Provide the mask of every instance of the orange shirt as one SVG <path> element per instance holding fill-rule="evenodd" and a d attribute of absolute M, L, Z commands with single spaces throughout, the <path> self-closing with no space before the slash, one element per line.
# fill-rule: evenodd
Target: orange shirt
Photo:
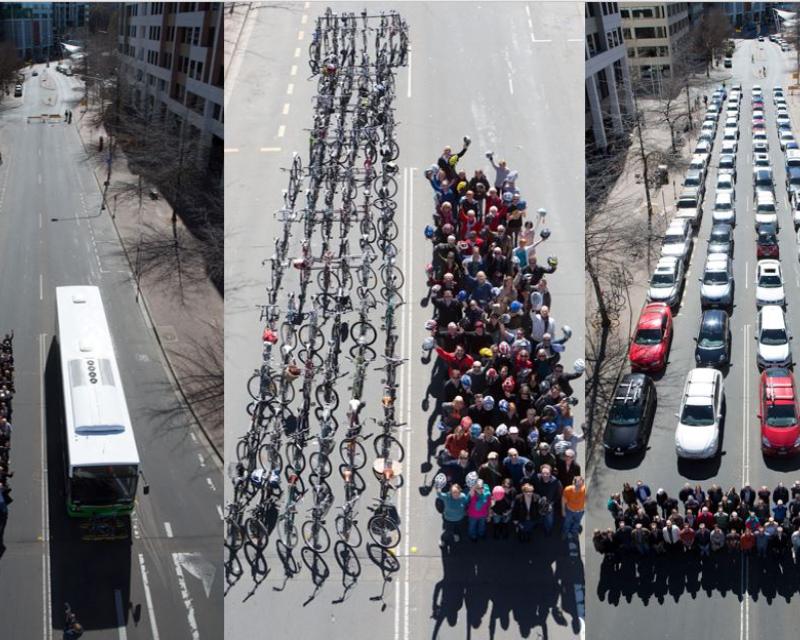
<path fill-rule="evenodd" d="M 585 507 L 585 501 L 586 485 L 584 484 L 580 489 L 576 489 L 574 485 L 567 486 L 563 491 L 563 497 L 566 507 L 571 511 L 583 511 Z"/>

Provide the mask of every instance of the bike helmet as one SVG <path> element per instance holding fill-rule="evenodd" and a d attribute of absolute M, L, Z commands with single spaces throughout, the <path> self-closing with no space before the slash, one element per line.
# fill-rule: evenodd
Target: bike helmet
<path fill-rule="evenodd" d="M 585 362 L 584 360 L 579 358 L 579 359 L 575 360 L 574 365 L 574 369 L 576 373 L 582 374 L 585 370 L 586 366 L 585 367 Z"/>
<path fill-rule="evenodd" d="M 434 319 L 430 319 L 425 322 L 425 330 L 428 331 L 433 331 L 437 329 L 438 328 L 438 324 L 436 320 Z"/>
<path fill-rule="evenodd" d="M 444 473 L 438 473 L 434 478 L 434 486 L 439 490 L 443 489 L 447 483 L 447 479 Z"/>
<path fill-rule="evenodd" d="M 276 344 L 278 340 L 278 336 L 273 330 L 269 328 L 265 328 L 262 337 L 263 341 L 272 344 Z"/>
<path fill-rule="evenodd" d="M 464 374 L 461 378 L 461 382 L 462 386 L 468 389 L 471 387 L 472 383 L 472 379 L 468 375 Z"/>
<path fill-rule="evenodd" d="M 498 346 L 498 351 L 501 355 L 506 356 L 510 355 L 511 349 L 510 345 L 507 342 L 503 341 Z"/>
<path fill-rule="evenodd" d="M 544 240 L 548 239 L 550 237 L 551 233 L 550 229 L 546 227 L 540 231 L 540 237 Z"/>
<path fill-rule="evenodd" d="M 518 301 L 513 301 L 510 305 L 510 311 L 515 314 L 520 312 L 522 309 L 522 304 Z"/>
<path fill-rule="evenodd" d="M 505 498 L 505 489 L 501 486 L 497 485 L 492 490 L 492 497 L 496 502 Z"/>
<path fill-rule="evenodd" d="M 490 379 L 495 379 L 498 375 L 497 371 L 493 368 L 489 368 L 486 373 L 487 378 Z"/>
<path fill-rule="evenodd" d="M 509 203 L 513 200 L 513 195 L 511 192 L 507 191 L 505 193 L 504 191 L 502 198 L 504 202 Z"/>
<path fill-rule="evenodd" d="M 463 428 L 468 429 L 472 426 L 473 422 L 471 418 L 469 416 L 465 416 L 461 418 L 460 424 Z"/>
<path fill-rule="evenodd" d="M 547 210 L 544 208 L 542 207 L 537 210 L 537 213 L 540 217 L 544 218 L 547 214 Z"/>
<path fill-rule="evenodd" d="M 548 265 L 552 267 L 556 267 L 558 264 L 558 258 L 554 256 L 551 256 L 547 258 Z"/>
<path fill-rule="evenodd" d="M 517 204 L 517 209 L 525 209 L 527 208 L 527 204 L 526 201 L 522 200 L 519 200 Z"/>
<path fill-rule="evenodd" d="M 509 314 L 503 314 L 500 319 L 501 322 L 505 325 L 509 324 L 511 322 L 511 318 Z"/>
<path fill-rule="evenodd" d="M 424 234 L 427 239 L 432 239 L 434 235 L 435 231 L 433 227 L 431 225 L 427 225 L 424 230 Z"/>
<path fill-rule="evenodd" d="M 544 298 L 540 291 L 535 291 L 531 294 L 530 299 L 531 307 L 537 312 L 543 306 Z"/>
<path fill-rule="evenodd" d="M 430 336 L 423 340 L 422 346 L 423 350 L 428 351 L 432 351 L 435 347 L 435 339 Z"/>
<path fill-rule="evenodd" d="M 491 358 L 492 356 L 492 352 L 490 348 L 486 347 L 480 349 L 479 354 L 482 357 L 487 358 Z"/>
<path fill-rule="evenodd" d="M 495 403 L 494 398 L 490 395 L 486 395 L 483 400 L 483 410 L 490 411 L 494 409 Z"/>
<path fill-rule="evenodd" d="M 533 429 L 528 433 L 527 440 L 530 445 L 535 445 L 538 441 L 538 432 L 536 429 Z"/>
<path fill-rule="evenodd" d="M 455 167 L 459 160 L 459 159 L 458 155 L 454 154 L 448 158 L 448 162 L 451 167 Z"/>
<path fill-rule="evenodd" d="M 470 435 L 474 438 L 478 438 L 480 436 L 481 432 L 481 427 L 478 423 L 474 423 L 470 426 L 469 431 Z"/>
<path fill-rule="evenodd" d="M 518 256 L 514 255 L 513 257 L 512 255 L 511 261 L 513 265 L 518 266 L 521 264 L 520 260 Z"/>
<path fill-rule="evenodd" d="M 551 434 L 558 430 L 558 424 L 554 421 L 545 421 L 541 424 L 541 428 L 545 433 Z"/>
<path fill-rule="evenodd" d="M 465 482 L 467 487 L 471 489 L 471 488 L 475 486 L 478 480 L 478 476 L 477 472 L 473 471 L 467 474 Z"/>
<path fill-rule="evenodd" d="M 437 427 L 441 432 L 445 432 L 449 430 L 449 428 L 444 422 L 440 421 L 437 423 Z"/>
<path fill-rule="evenodd" d="M 460 290 L 456 296 L 458 301 L 463 302 L 468 298 L 468 295 L 466 291 L 462 290 Z"/>
<path fill-rule="evenodd" d="M 544 394 L 548 392 L 550 388 L 550 384 L 547 380 L 543 380 L 539 385 L 539 390 L 540 394 Z"/>
<path fill-rule="evenodd" d="M 508 401 L 504 399 L 503 399 L 498 402 L 499 410 L 503 413 L 508 413 L 509 405 Z M 505 387 L 505 382 L 504 385 Z"/>
<path fill-rule="evenodd" d="M 497 298 L 500 294 L 501 293 L 501 289 L 498 287 L 493 287 L 491 291 L 492 291 L 492 296 L 493 298 Z"/>
<path fill-rule="evenodd" d="M 513 391 L 515 387 L 515 383 L 513 377 L 508 376 L 502 383 L 503 390 L 508 392 Z"/>
<path fill-rule="evenodd" d="M 507 425 L 503 424 L 501 424 L 496 428 L 495 432 L 495 436 L 502 437 L 507 435 L 508 433 L 508 429 Z"/>
<path fill-rule="evenodd" d="M 567 338 L 571 337 L 572 333 L 573 333 L 571 327 L 568 325 L 564 325 L 562 328 L 562 332 L 565 338 Z"/>

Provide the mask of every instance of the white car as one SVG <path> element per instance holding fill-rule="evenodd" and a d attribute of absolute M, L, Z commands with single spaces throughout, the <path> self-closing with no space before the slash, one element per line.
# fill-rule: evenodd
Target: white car
<path fill-rule="evenodd" d="M 757 363 L 759 367 L 764 368 L 774 366 L 787 367 L 792 365 L 792 357 L 790 345 L 790 336 L 788 332 L 783 308 L 777 305 L 765 305 L 759 311 L 756 330 L 757 348 Z"/>
<path fill-rule="evenodd" d="M 724 127 L 727 128 L 738 128 L 738 121 L 737 119 L 732 117 L 733 118 L 727 118 Z"/>
<path fill-rule="evenodd" d="M 701 133 L 707 132 L 712 136 L 716 134 L 716 126 L 714 121 L 708 120 L 703 122 L 701 126 Z"/>
<path fill-rule="evenodd" d="M 737 141 L 733 140 L 724 140 L 721 147 L 720 152 L 723 154 L 730 154 L 735 155 L 737 151 L 738 145 Z"/>
<path fill-rule="evenodd" d="M 661 252 L 661 257 L 678 257 L 686 263 L 689 259 L 691 253 L 692 243 L 692 238 L 690 222 L 686 219 L 675 219 L 670 224 L 666 231 L 663 242 Z"/>
<path fill-rule="evenodd" d="M 785 293 L 783 279 L 781 273 L 780 261 L 773 259 L 758 260 L 757 266 L 756 289 L 756 303 L 758 307 L 766 305 L 775 305 L 784 306 L 785 302 Z"/>
<path fill-rule="evenodd" d="M 768 224 L 774 225 L 776 231 L 779 231 L 779 221 L 776 203 L 773 195 L 768 192 L 757 192 L 754 220 L 756 231 L 761 225 Z"/>
<path fill-rule="evenodd" d="M 716 456 L 719 451 L 719 438 L 724 398 L 724 385 L 721 372 L 711 368 L 697 368 L 691 370 L 687 377 L 681 402 L 680 412 L 676 414 L 679 419 L 675 436 L 676 451 L 679 458 L 696 459 L 706 459 Z"/>
<path fill-rule="evenodd" d="M 764 152 L 754 152 L 753 160 L 754 168 L 771 168 L 770 159 L 768 153 Z"/>
<path fill-rule="evenodd" d="M 727 125 L 723 131 L 723 141 L 739 141 L 739 132 L 738 128 L 734 127 L 727 127 Z"/>
<path fill-rule="evenodd" d="M 703 155 L 693 155 L 690 161 L 689 170 L 692 171 L 692 170 L 701 172 L 704 180 L 705 180 L 707 168 L 707 157 Z"/>
<path fill-rule="evenodd" d="M 724 193 L 730 194 L 732 198 L 735 197 L 734 190 L 735 192 L 735 174 L 718 172 L 717 177 L 716 191 L 717 195 Z"/>
<path fill-rule="evenodd" d="M 649 302 L 663 302 L 672 308 L 676 307 L 680 301 L 680 295 L 684 278 L 683 261 L 676 257 L 661 257 L 658 262 L 651 278 L 650 285 L 647 296 Z"/>
<path fill-rule="evenodd" d="M 763 110 L 759 109 L 755 109 L 754 111 L 753 109 L 752 119 L 752 123 L 756 125 L 756 122 L 764 121 L 765 119 L 765 115 Z"/>
<path fill-rule="evenodd" d="M 730 174 L 736 177 L 736 159 L 734 155 L 727 154 L 729 155 L 721 155 L 719 159 L 718 170 L 718 174 Z"/>
<path fill-rule="evenodd" d="M 700 139 L 697 144 L 693 154 L 703 155 L 707 157 L 711 154 L 712 146 L 710 140 Z"/>
<path fill-rule="evenodd" d="M 780 145 L 782 150 L 786 151 L 786 144 L 790 142 L 796 142 L 795 138 L 792 132 L 785 130 L 781 130 L 779 133 L 779 139 Z"/>
<path fill-rule="evenodd" d="M 754 140 L 752 145 L 754 154 L 763 155 L 769 155 L 769 146 L 768 142 L 765 138 L 764 140 Z M 767 164 L 763 166 L 770 166 L 769 159 L 767 156 Z"/>
<path fill-rule="evenodd" d="M 727 223 L 735 226 L 736 215 L 735 214 L 735 202 L 732 187 L 732 182 L 728 181 L 731 186 L 731 191 L 721 191 L 717 188 L 714 205 L 712 212 L 712 223 Z M 730 176 L 722 175 L 721 178 Z"/>
<path fill-rule="evenodd" d="M 729 307 L 733 304 L 734 292 L 734 280 L 731 257 L 724 253 L 711 253 L 707 257 L 702 278 L 699 279 L 701 283 L 701 308 L 718 307 Z"/>

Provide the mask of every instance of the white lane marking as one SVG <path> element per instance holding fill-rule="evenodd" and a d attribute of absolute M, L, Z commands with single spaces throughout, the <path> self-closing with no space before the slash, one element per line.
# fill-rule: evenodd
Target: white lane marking
<path fill-rule="evenodd" d="M 42 229 L 43 218 L 41 212 L 39 212 L 38 220 L 39 224 L 39 228 Z"/>
<path fill-rule="evenodd" d="M 164 527 L 166 534 L 167 538 L 174 538 L 173 533 L 171 525 L 169 522 L 165 521 L 164 523 Z"/>
<path fill-rule="evenodd" d="M 308 15 L 307 14 L 303 14 L 301 17 L 301 24 L 306 24 L 308 19 Z"/>
<path fill-rule="evenodd" d="M 749 425 L 750 413 L 749 383 L 750 373 L 749 364 L 751 349 L 749 338 L 750 324 L 743 325 L 743 370 L 744 374 L 743 379 L 743 425 L 742 430 L 743 436 L 742 440 L 743 446 L 742 469 L 742 486 L 749 484 Z"/>
<path fill-rule="evenodd" d="M 296 49 L 295 47 L 294 56 L 295 58 L 299 58 L 301 54 L 301 48 L 297 47 Z"/>
<path fill-rule="evenodd" d="M 296 65 L 292 65 L 290 71 L 290 75 L 292 76 L 296 76 L 298 70 L 298 66 Z"/>
<path fill-rule="evenodd" d="M 413 307 L 410 303 L 406 310 L 407 336 L 405 350 L 405 356 L 407 360 L 406 369 L 406 425 L 405 430 L 406 468 L 411 470 L 411 451 L 412 447 L 410 426 L 411 422 L 411 370 L 412 315 Z M 411 532 L 410 527 L 410 490 L 405 490 L 404 495 L 405 502 L 404 507 L 406 523 L 406 533 L 404 545 L 405 564 L 404 599 L 404 639 L 409 640 L 410 636 L 409 620 L 410 606 L 410 558 L 409 549 Z M 406 273 L 410 273 L 413 267 L 413 245 L 412 236 L 413 206 L 414 168 L 408 168 L 408 202 L 406 224 L 407 231 L 406 244 L 407 250 Z M 412 301 L 414 297 L 413 278 L 408 278 L 407 293 L 407 300 Z"/>
<path fill-rule="evenodd" d="M 532 31 L 533 29 L 533 24 L 531 19 L 529 16 L 528 21 L 528 25 L 530 30 Z"/>
<path fill-rule="evenodd" d="M 146 603 L 149 615 L 152 640 L 160 640 L 154 609 L 152 597 L 150 590 L 148 577 L 144 559 L 144 555 L 140 553 L 139 556 L 139 563 L 145 594 Z"/>
<path fill-rule="evenodd" d="M 304 4 L 304 9 L 308 9 L 310 6 L 310 2 L 306 1 Z"/>
<path fill-rule="evenodd" d="M 114 592 L 115 604 L 117 619 L 118 634 L 120 640 L 127 640 L 127 634 L 125 622 L 125 608 L 123 605 L 122 595 L 120 589 L 115 589 Z"/>
<path fill-rule="evenodd" d="M 286 95 L 292 95 L 294 90 L 294 85 L 293 83 L 289 83 L 287 87 Z"/>
<path fill-rule="evenodd" d="M 241 150 L 237 148 L 225 148 L 224 151 L 224 153 L 237 153 Z"/>
<path fill-rule="evenodd" d="M 281 147 L 261 147 L 260 150 L 262 152 L 279 152 L 281 151 Z"/>
<path fill-rule="evenodd" d="M 288 115 L 288 114 L 290 110 L 290 102 L 289 104 L 288 102 L 283 105 L 282 114 L 283 115 Z"/>
<path fill-rule="evenodd" d="M 193 442 L 197 443 L 198 441 L 197 436 L 192 432 L 190 432 L 189 435 Z"/>
<path fill-rule="evenodd" d="M 300 30 L 298 33 L 298 41 L 302 41 L 304 38 L 304 31 Z"/>
<path fill-rule="evenodd" d="M 580 43 L 584 42 L 584 40 L 580 38 L 571 38 L 566 40 L 568 41 L 566 42 L 575 42 Z M 583 621 L 580 622 L 583 623 Z"/>
<path fill-rule="evenodd" d="M 512 96 L 514 93 L 513 82 L 511 77 L 509 73 L 508 81 L 509 87 L 509 89 Z"/>
<path fill-rule="evenodd" d="M 530 18 L 531 14 L 529 5 L 526 4 L 525 6 L 525 10 L 528 17 Z"/>
<path fill-rule="evenodd" d="M 280 125 L 279 128 L 277 136 L 278 138 L 282 138 L 284 136 L 286 128 L 285 125 Z"/>
<path fill-rule="evenodd" d="M 203 468 L 206 466 L 204 457 L 203 457 L 202 453 L 198 452 L 197 455 L 200 467 Z"/>
<path fill-rule="evenodd" d="M 749 262 L 745 260 L 745 289 L 749 288 L 749 280 L 748 276 L 749 268 Z"/>
<path fill-rule="evenodd" d="M 44 390 L 43 384 L 39 383 L 40 397 L 40 436 L 41 440 L 40 453 L 41 457 L 40 462 L 42 473 L 42 487 L 43 495 L 42 499 L 43 559 L 43 614 L 44 636 L 47 640 L 52 638 L 51 602 L 50 572 L 49 523 L 49 501 L 48 472 L 45 439 L 45 413 Z M 46 334 L 39 334 L 39 379 L 44 381 L 44 371 L 46 359 Z"/>
<path fill-rule="evenodd" d="M 42 274 L 39 274 L 39 293 L 40 301 L 44 300 L 43 299 L 43 278 Z"/>
<path fill-rule="evenodd" d="M 184 604 L 187 611 L 187 617 L 191 633 L 192 640 L 200 640 L 200 635 L 198 627 L 191 597 L 189 594 L 181 565 L 181 561 L 183 554 L 173 553 L 173 561 L 178 580 L 179 587 Z"/>
<path fill-rule="evenodd" d="M 407 77 L 408 81 L 407 88 L 407 98 L 411 98 L 412 94 L 412 53 L 413 52 L 409 51 L 408 58 L 408 62 Z"/>
<path fill-rule="evenodd" d="M 223 511 L 220 505 L 216 505 L 216 509 L 218 513 L 220 520 L 223 520 L 224 518 Z"/>
<path fill-rule="evenodd" d="M 215 485 L 211 479 L 212 478 L 207 477 L 206 480 L 211 490 L 216 492 L 216 488 Z"/>

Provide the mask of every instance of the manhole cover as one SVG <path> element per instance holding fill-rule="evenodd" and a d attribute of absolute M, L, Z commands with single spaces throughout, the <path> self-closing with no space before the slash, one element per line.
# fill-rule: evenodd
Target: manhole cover
<path fill-rule="evenodd" d="M 175 330 L 173 326 L 158 326 L 158 332 L 160 337 L 162 341 L 167 342 L 177 342 L 178 338 Z"/>

